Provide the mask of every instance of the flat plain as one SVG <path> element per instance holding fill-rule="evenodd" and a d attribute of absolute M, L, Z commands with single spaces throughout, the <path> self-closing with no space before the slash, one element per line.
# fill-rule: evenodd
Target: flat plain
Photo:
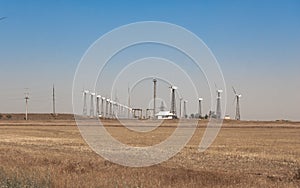
<path fill-rule="evenodd" d="M 281 121 L 272 122 L 246 121 L 225 121 L 216 139 L 211 146 L 205 152 L 199 152 L 198 148 L 207 124 L 207 120 L 199 121 L 194 135 L 181 152 L 165 162 L 153 166 L 136 168 L 120 166 L 109 161 L 96 154 L 85 142 L 71 116 L 60 115 L 55 118 L 48 118 L 36 116 L 28 121 L 12 117 L 8 119 L 2 118 L 0 122 L 0 187 L 300 187 L 300 123 Z M 103 124 L 112 136 L 124 143 L 134 146 L 145 146 L 159 143 L 171 135 L 176 127 L 177 121 L 165 121 L 162 126 L 148 133 L 138 133 L 124 128 L 117 120 L 103 120 Z M 143 126 L 137 122 L 136 126 Z"/>

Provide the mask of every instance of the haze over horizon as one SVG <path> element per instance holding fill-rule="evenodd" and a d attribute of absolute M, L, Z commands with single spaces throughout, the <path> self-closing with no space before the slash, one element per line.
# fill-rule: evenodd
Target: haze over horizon
<path fill-rule="evenodd" d="M 232 91 L 232 85 L 242 94 L 241 103 L 241 118 L 245 120 L 275 120 L 279 119 L 300 120 L 300 79 L 299 75 L 300 65 L 300 2 L 296 0 L 278 1 L 180 1 L 130 1 L 126 2 L 114 1 L 94 1 L 90 2 L 80 1 L 0 1 L 0 79 L 1 83 L 0 102 L 0 113 L 17 113 L 24 112 L 25 107 L 24 98 L 24 92 L 30 92 L 29 111 L 39 113 L 52 112 L 52 84 L 56 87 L 56 112 L 61 113 L 72 113 L 72 90 L 73 78 L 78 64 L 83 55 L 92 43 L 106 33 L 120 26 L 141 21 L 159 21 L 172 23 L 184 27 L 201 38 L 214 54 L 222 70 L 226 84 L 227 96 L 227 106 L 226 113 L 234 118 L 235 108 L 233 101 L 234 95 Z M 149 105 L 141 104 L 145 97 L 152 97 L 151 81 L 143 83 L 148 89 L 137 87 L 135 105 Z M 124 81 L 124 86 L 112 94 L 117 96 L 121 102 L 127 103 L 127 87 L 128 81 Z M 204 115 L 212 108 L 205 100 L 209 98 L 205 86 L 199 88 L 200 94 L 204 99 Z M 197 113 L 197 97 L 194 103 L 189 101 L 188 114 Z M 162 87 L 159 92 L 161 97 L 165 99 L 169 108 L 169 92 Z M 195 76 L 190 67 L 185 66 L 191 76 Z M 149 53 L 159 53 L 159 47 Z M 111 95 L 106 90 L 103 95 Z M 165 49 L 168 53 L 172 55 L 171 50 Z"/>

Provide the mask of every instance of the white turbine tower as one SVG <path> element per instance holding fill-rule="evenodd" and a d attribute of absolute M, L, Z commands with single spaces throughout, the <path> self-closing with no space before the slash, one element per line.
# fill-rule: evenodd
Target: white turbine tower
<path fill-rule="evenodd" d="M 100 114 L 100 103 L 101 97 L 102 96 L 98 95 L 96 97 L 96 114 L 98 118 Z"/>
<path fill-rule="evenodd" d="M 83 115 L 86 116 L 87 116 L 87 94 L 90 92 L 88 90 L 84 90 L 83 93 L 83 103 L 84 101 L 83 108 Z"/>
<path fill-rule="evenodd" d="M 105 115 L 104 114 L 104 101 L 106 101 L 105 97 L 101 97 L 101 116 L 103 119 Z"/>
<path fill-rule="evenodd" d="M 200 120 L 202 117 L 202 104 L 203 98 L 200 98 L 198 99 L 199 103 L 199 107 L 198 112 Z"/>
<path fill-rule="evenodd" d="M 153 82 L 153 117 L 155 120 L 156 108 L 156 93 L 157 81 L 154 77 Z"/>
<path fill-rule="evenodd" d="M 238 94 L 234 88 L 235 87 L 231 87 L 233 88 L 233 93 L 234 91 L 235 96 L 234 100 L 236 100 L 236 114 L 235 118 L 236 120 L 240 120 L 240 98 L 243 96 L 240 94 Z"/>
<path fill-rule="evenodd" d="M 170 112 L 173 114 L 174 118 L 177 118 L 176 111 L 176 105 L 175 94 L 175 90 L 179 89 L 177 88 L 179 87 L 173 86 L 169 87 L 171 88 L 171 108 Z"/>
<path fill-rule="evenodd" d="M 179 118 L 183 117 L 182 116 L 182 102 L 183 98 L 181 97 L 180 96 L 179 103 Z"/>
<path fill-rule="evenodd" d="M 216 114 L 216 118 L 219 119 L 220 119 L 222 114 L 221 111 L 221 93 L 224 91 L 222 90 L 217 90 L 217 103 Z"/>
<path fill-rule="evenodd" d="M 106 99 L 106 110 L 105 111 L 106 113 L 105 117 L 108 118 L 109 118 L 109 107 L 110 99 Z"/>
<path fill-rule="evenodd" d="M 183 115 L 185 119 L 188 118 L 186 107 L 187 102 L 189 101 L 185 100 L 184 101 L 183 114 Z"/>
<path fill-rule="evenodd" d="M 95 113 L 94 115 L 94 99 L 95 93 L 90 93 L 90 97 L 91 95 L 90 100 L 91 100 L 90 103 L 90 117 L 94 117 Z"/>

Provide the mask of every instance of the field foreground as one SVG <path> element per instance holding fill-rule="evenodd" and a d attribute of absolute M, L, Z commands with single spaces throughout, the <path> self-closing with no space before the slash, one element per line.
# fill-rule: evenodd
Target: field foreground
<path fill-rule="evenodd" d="M 154 166 L 139 168 L 125 167 L 109 162 L 93 152 L 84 141 L 80 134 L 78 129 L 73 120 L 52 120 L 43 121 L 33 120 L 26 122 L 22 120 L 0 120 L 0 187 L 137 187 L 272 187 L 300 187 L 300 124 L 287 122 L 237 122 L 231 121 L 225 122 L 218 136 L 210 148 L 202 153 L 198 151 L 198 146 L 201 140 L 207 122 L 201 121 L 193 137 L 182 151 L 169 160 Z M 159 143 L 173 133 L 175 122 L 169 121 L 164 122 L 163 126 L 148 134 L 142 133 L 136 133 L 120 126 L 118 122 L 113 120 L 106 120 L 104 123 L 108 131 L 116 138 L 122 142 L 134 146 L 145 146 Z"/>

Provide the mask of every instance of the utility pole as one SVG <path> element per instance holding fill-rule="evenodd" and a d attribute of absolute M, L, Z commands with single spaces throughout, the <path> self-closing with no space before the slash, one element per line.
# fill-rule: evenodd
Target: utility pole
<path fill-rule="evenodd" d="M 53 85 L 52 95 L 53 99 L 53 116 L 56 116 L 55 107 L 55 92 L 54 83 Z"/>
<path fill-rule="evenodd" d="M 29 91 L 25 92 L 25 99 L 24 97 L 25 101 L 25 106 L 26 104 L 25 109 L 25 120 L 28 120 L 28 104 L 29 96 L 29 92 L 27 92 Z M 28 89 L 27 87 L 26 90 Z"/>

